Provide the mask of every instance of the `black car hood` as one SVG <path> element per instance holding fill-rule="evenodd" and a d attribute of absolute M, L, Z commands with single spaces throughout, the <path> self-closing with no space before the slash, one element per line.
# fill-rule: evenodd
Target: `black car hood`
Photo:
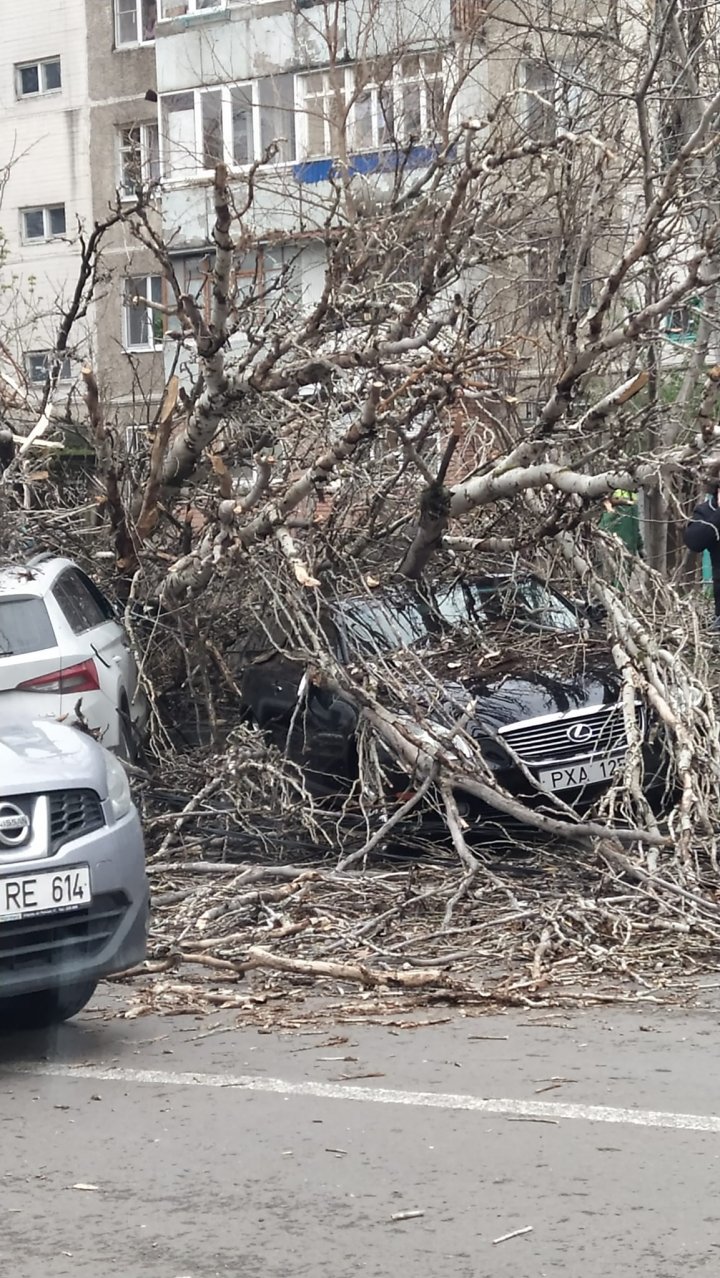
<path fill-rule="evenodd" d="M 536 651 L 534 660 L 528 661 L 527 654 L 508 653 L 503 659 L 492 663 L 490 669 L 469 671 L 466 663 L 447 651 L 432 663 L 433 690 L 412 680 L 412 700 L 433 717 L 433 703 L 443 703 L 444 714 L 454 719 L 465 711 L 471 698 L 475 703 L 474 722 L 494 730 L 527 720 L 616 704 L 620 695 L 621 679 L 610 655 L 602 646 L 593 644 L 587 648 L 574 636 L 565 648 L 559 635 L 557 645 L 548 645 L 542 654 Z"/>
<path fill-rule="evenodd" d="M 558 679 L 549 674 L 529 673 L 522 676 L 508 675 L 490 683 L 477 679 L 463 679 L 462 686 L 465 701 L 469 693 L 475 701 L 475 719 L 495 730 L 521 721 L 617 703 L 620 687 L 617 673 L 609 671 L 587 671 L 572 678 Z"/>

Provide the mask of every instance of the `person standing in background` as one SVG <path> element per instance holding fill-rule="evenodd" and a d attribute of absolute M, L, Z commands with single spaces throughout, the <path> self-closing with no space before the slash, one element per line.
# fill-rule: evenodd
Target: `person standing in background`
<path fill-rule="evenodd" d="M 643 548 L 637 494 L 626 490 L 615 490 L 604 503 L 604 509 L 599 522 L 599 529 L 615 536 L 621 541 L 632 556 L 643 557 Z M 619 570 L 622 581 L 615 581 L 615 585 L 627 586 L 633 574 L 632 561 L 620 566 L 615 562 L 616 556 L 604 554 L 605 570 L 610 576 Z"/>
<path fill-rule="evenodd" d="M 720 630 L 720 487 L 717 476 L 712 476 L 709 482 L 705 500 L 697 504 L 692 515 L 684 530 L 683 537 L 685 545 L 694 553 L 703 554 L 703 559 L 708 561 L 713 592 L 714 610 L 713 630 Z"/>
<path fill-rule="evenodd" d="M 637 493 L 616 489 L 604 503 L 604 509 L 599 525 L 602 530 L 617 535 L 631 553 L 643 555 L 643 548 L 638 507 Z"/>

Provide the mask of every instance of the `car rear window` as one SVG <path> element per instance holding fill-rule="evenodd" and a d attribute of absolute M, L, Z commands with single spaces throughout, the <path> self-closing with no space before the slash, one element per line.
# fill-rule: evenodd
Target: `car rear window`
<path fill-rule="evenodd" d="M 24 654 L 48 649 L 56 646 L 56 637 L 44 603 L 41 599 L 33 597 L 0 600 L 0 657 Z"/>

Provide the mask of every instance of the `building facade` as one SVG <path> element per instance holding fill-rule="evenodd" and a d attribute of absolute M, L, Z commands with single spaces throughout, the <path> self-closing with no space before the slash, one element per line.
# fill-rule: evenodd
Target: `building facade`
<path fill-rule="evenodd" d="M 92 220 L 102 222 L 117 212 L 131 217 L 140 190 L 148 197 L 147 220 L 150 231 L 157 223 L 153 210 L 160 173 L 157 110 L 155 95 L 155 5 L 145 0 L 85 0 L 89 113 L 89 151 L 92 180 Z M 150 419 L 162 387 L 162 346 L 157 315 L 142 301 L 159 295 L 157 260 L 151 249 L 143 246 L 129 225 L 122 221 L 109 230 L 103 241 L 101 277 L 96 290 L 94 364 L 105 403 L 111 403 L 120 420 L 142 424 Z M 142 299 L 134 305 L 124 305 L 132 298 Z"/>
<path fill-rule="evenodd" d="M 294 304 L 312 305 L 324 286 L 328 216 L 342 170 L 361 199 L 364 187 L 379 202 L 402 175 L 408 183 L 461 120 L 480 116 L 497 102 L 518 103 L 531 136 L 550 137 L 556 128 L 586 129 L 598 107 L 586 82 L 580 92 L 561 57 L 557 69 L 535 58 L 531 23 L 493 54 L 479 0 L 432 0 L 416 5 L 395 0 L 369 5 L 359 0 L 117 0 L 4 0 L 6 23 L 0 92 L 0 228 L 1 376 L 5 385 L 41 394 L 62 311 L 76 284 L 79 261 L 78 231 L 123 214 L 105 236 L 93 304 L 73 330 L 62 364 L 60 389 L 72 386 L 86 360 L 97 373 L 105 402 L 121 420 L 141 425 L 152 419 L 171 368 L 190 380 L 194 373 L 191 341 L 179 344 L 170 279 L 209 316 L 214 214 L 213 175 L 219 161 L 228 167 L 238 221 L 235 296 L 268 297 L 280 284 Z M 555 323 L 550 307 L 559 256 L 557 227 L 537 221 L 537 239 L 528 245 L 523 324 Z M 579 300 L 591 305 L 594 262 L 588 254 Z M 148 199 L 144 213 L 136 210 L 138 190 Z M 153 250 L 153 242 L 167 246 L 166 261 Z"/>
<path fill-rule="evenodd" d="M 76 284 L 79 262 L 78 234 L 120 212 L 127 216 L 105 234 L 93 304 L 72 334 L 60 384 L 72 386 L 85 361 L 95 370 L 105 399 L 125 421 L 148 421 L 162 392 L 163 370 L 178 364 L 167 276 L 151 246 L 155 233 L 169 246 L 177 284 L 207 307 L 214 216 L 212 178 L 219 160 L 229 167 L 239 206 L 252 171 L 255 198 L 242 223 L 253 248 L 236 263 L 235 283 L 240 292 L 268 293 L 280 276 L 295 298 L 310 302 L 322 288 L 325 265 L 322 239 L 334 162 L 343 155 L 350 170 L 382 186 L 395 180 L 391 171 L 376 174 L 389 143 L 416 141 L 405 160 L 410 168 L 423 162 L 422 140 L 436 133 L 442 115 L 459 19 L 475 10 L 436 0 L 416 14 L 395 0 L 370 13 L 351 0 L 331 10 L 301 0 L 217 0 L 41 0 L 28 19 L 19 0 L 9 0 L 12 37 L 6 44 L 0 134 L 6 171 L 3 208 L 6 333 L 11 365 L 41 393 L 61 314 Z M 133 211 L 139 187 L 150 200 L 143 217 Z M 339 105 L 351 102 L 344 131 L 338 131 Z"/>
<path fill-rule="evenodd" d="M 398 0 L 369 7 L 355 0 L 327 6 L 301 0 L 264 0 L 260 3 L 202 3 L 198 0 L 161 0 L 156 28 L 156 51 L 163 228 L 182 290 L 192 293 L 207 318 L 210 306 L 209 270 L 215 217 L 213 175 L 219 161 L 228 168 L 235 207 L 241 214 L 235 229 L 249 251 L 238 253 L 234 281 L 236 298 L 272 296 L 278 280 L 294 304 L 310 307 L 324 289 L 329 208 L 335 200 L 338 166 L 381 202 L 401 179 L 410 182 L 461 116 L 476 112 L 482 89 L 482 68 L 472 54 L 472 27 L 480 10 L 468 0 L 460 6 L 447 0 L 431 0 L 416 10 Z M 177 367 L 177 343 L 166 343 L 166 368 Z"/>
<path fill-rule="evenodd" d="M 21 0 L 7 0 L 3 10 L 4 24 L 2 71 L 0 82 L 2 201 L 0 212 L 0 308 L 3 342 L 0 369 L 6 389 L 14 382 L 21 392 L 44 384 L 49 359 L 56 342 L 58 308 L 66 303 L 77 270 L 77 253 L 71 241 L 78 223 L 87 223 L 92 215 L 92 190 L 89 154 L 90 123 L 85 33 L 85 0 L 49 0 L 41 5 L 29 6 Z M 65 359 L 60 373 L 65 384 L 72 380 L 72 360 Z M 86 341 L 89 332 L 86 325 L 79 336 Z"/>
<path fill-rule="evenodd" d="M 6 402 L 25 405 L 30 416 L 44 389 L 63 314 L 71 304 L 79 276 L 82 234 L 86 239 L 94 225 L 135 204 L 137 183 L 150 184 L 159 176 L 152 5 L 126 0 L 44 0 L 29 6 L 18 0 L 6 0 L 3 13 L 6 22 L 0 87 L 0 171 L 3 180 L 0 213 L 0 322 L 2 329 L 0 372 Z M 155 260 L 122 225 L 118 225 L 104 238 L 92 303 L 74 325 L 61 360 L 57 396 L 73 394 L 82 366 L 89 363 L 116 409 L 127 417 L 146 410 L 162 378 L 162 361 L 142 307 L 124 307 L 124 296 L 144 294 Z"/>

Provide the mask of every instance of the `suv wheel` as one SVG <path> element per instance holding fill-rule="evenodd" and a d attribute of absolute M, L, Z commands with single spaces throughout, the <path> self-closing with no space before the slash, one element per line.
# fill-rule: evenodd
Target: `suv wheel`
<path fill-rule="evenodd" d="M 81 1011 L 90 1001 L 95 991 L 96 982 L 90 981 L 71 985 L 66 985 L 24 996 L 20 996 L 7 999 L 0 999 L 0 1030 L 26 1030 L 46 1027 L 66 1021 Z"/>

